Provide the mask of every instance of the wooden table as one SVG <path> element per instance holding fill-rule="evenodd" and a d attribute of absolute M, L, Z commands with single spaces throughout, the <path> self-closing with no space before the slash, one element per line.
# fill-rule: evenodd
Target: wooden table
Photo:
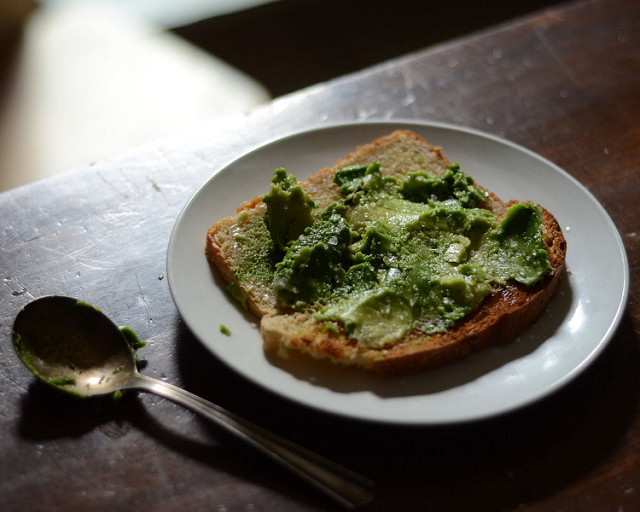
<path fill-rule="evenodd" d="M 171 381 L 372 478 L 377 484 L 377 497 L 368 510 L 565 510 L 640 510 L 640 236 L 640 3 L 634 0 L 596 0 L 571 3 L 412 54 L 287 96 L 223 126 L 207 126 L 92 166 L 0 195 L 1 229 L 0 344 L 0 509 L 10 511 L 187 511 L 334 510 L 335 505 L 265 459 L 185 410 L 152 395 L 128 394 L 120 403 L 72 401 L 40 386 L 20 364 L 11 346 L 10 329 L 16 311 L 33 297 L 53 293 L 77 296 L 98 305 L 119 323 L 129 325 L 149 342 L 142 355 L 146 374 Z M 165 252 L 173 224 L 192 193 L 220 166 L 263 142 L 286 133 L 330 122 L 401 118 L 442 121 L 478 128 L 519 143 L 555 162 L 583 183 L 601 202 L 621 232 L 631 267 L 630 302 L 618 331 L 596 362 L 562 390 L 528 408 L 482 422 L 447 427 L 403 428 L 349 421 L 295 405 L 237 376 L 213 357 L 188 331 L 172 303 L 165 275 Z"/>

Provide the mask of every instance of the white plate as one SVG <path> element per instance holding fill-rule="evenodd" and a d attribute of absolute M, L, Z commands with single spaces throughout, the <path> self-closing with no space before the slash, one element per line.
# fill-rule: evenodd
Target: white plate
<path fill-rule="evenodd" d="M 584 187 L 556 165 L 521 147 L 483 132 L 442 124 L 407 122 L 371 122 L 323 127 L 281 138 L 251 151 L 216 173 L 190 200 L 175 225 L 168 248 L 167 273 L 173 299 L 186 324 L 214 355 L 246 378 L 282 396 L 317 409 L 355 419 L 410 425 L 448 424 L 485 418 L 515 409 L 538 400 L 570 381 L 590 364 L 607 344 L 622 316 L 628 292 L 628 266 L 622 240 L 607 213 Z M 444 149 L 446 155 L 482 184 L 504 199 L 536 200 L 556 215 L 568 241 L 567 270 L 556 297 L 541 320 L 514 342 L 479 353 L 459 363 L 420 375 L 402 378 L 384 378 L 303 359 L 283 361 L 264 355 L 256 318 L 243 312 L 225 293 L 221 282 L 211 271 L 203 253 L 206 229 L 222 216 L 231 215 L 242 201 L 266 193 L 274 169 L 282 166 L 301 180 L 361 145 L 399 128 L 409 128 Z M 231 329 L 231 337 L 220 333 L 221 323 Z"/>

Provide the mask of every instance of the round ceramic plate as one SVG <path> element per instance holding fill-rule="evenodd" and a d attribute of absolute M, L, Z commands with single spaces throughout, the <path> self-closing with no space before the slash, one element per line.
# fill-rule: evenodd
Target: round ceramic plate
<path fill-rule="evenodd" d="M 167 273 L 171 292 L 177 308 L 190 329 L 213 354 L 244 377 L 288 399 L 328 412 L 354 419 L 409 425 L 449 424 L 486 418 L 533 403 L 567 383 L 588 366 L 606 346 L 622 316 L 628 291 L 628 266 L 622 240 L 608 215 L 590 193 L 566 172 L 532 152 L 500 138 L 470 129 L 441 124 L 408 122 L 375 122 L 329 126 L 298 133 L 270 142 L 244 155 L 220 170 L 193 196 L 177 220 L 168 248 Z M 386 378 L 300 357 L 283 360 L 263 353 L 257 318 L 243 311 L 224 291 L 224 284 L 208 265 L 203 252 L 206 230 L 219 218 L 234 214 L 239 203 L 267 192 L 274 169 L 282 166 L 301 180 L 360 146 L 396 129 L 411 129 L 442 149 L 447 156 L 480 183 L 504 199 L 535 200 L 555 214 L 568 241 L 567 270 L 556 295 L 542 319 L 512 343 L 488 349 L 451 366 L 411 377 Z M 221 324 L 231 331 L 230 337 L 220 332 Z"/>

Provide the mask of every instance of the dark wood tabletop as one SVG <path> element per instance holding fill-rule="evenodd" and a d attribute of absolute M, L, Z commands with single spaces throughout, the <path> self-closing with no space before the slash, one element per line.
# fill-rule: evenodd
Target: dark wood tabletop
<path fill-rule="evenodd" d="M 0 509 L 10 511 L 287 511 L 336 510 L 335 504 L 268 460 L 190 412 L 154 395 L 130 393 L 117 403 L 110 400 L 76 401 L 38 384 L 14 354 L 9 334 L 18 309 L 35 297 L 47 294 L 73 295 L 95 304 L 118 323 L 132 327 L 148 344 L 140 353 L 145 374 L 172 382 L 326 456 L 376 481 L 377 494 L 367 510 L 474 511 L 625 511 L 640 510 L 640 122 L 640 3 L 636 0 L 593 0 L 569 3 L 428 48 L 280 98 L 235 120 L 201 127 L 114 158 L 0 195 L 0 327 Z M 244 379 L 216 359 L 188 330 L 172 302 L 166 276 L 166 250 L 173 224 L 190 197 L 219 167 L 266 141 L 299 130 L 330 123 L 381 119 L 441 121 L 478 129 L 509 139 L 551 160 L 586 186 L 608 212 L 620 233 L 628 255 L 631 276 L 629 302 L 617 332 L 595 362 L 562 389 L 533 405 L 493 418 L 461 425 L 404 427 L 349 420 L 291 403 Z"/>

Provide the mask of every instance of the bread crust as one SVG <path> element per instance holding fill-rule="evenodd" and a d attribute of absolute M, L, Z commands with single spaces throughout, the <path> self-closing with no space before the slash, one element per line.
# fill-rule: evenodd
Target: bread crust
<path fill-rule="evenodd" d="M 269 288 L 255 283 L 244 286 L 243 291 L 247 296 L 249 309 L 261 319 L 260 325 L 265 350 L 286 357 L 290 351 L 301 352 L 320 359 L 328 359 L 337 364 L 360 367 L 387 376 L 413 374 L 456 362 L 483 348 L 511 341 L 538 320 L 555 293 L 563 272 L 566 253 L 566 242 L 559 224 L 550 212 L 542 208 L 543 239 L 549 256 L 551 268 L 541 282 L 529 288 L 515 282 L 497 290 L 486 297 L 481 306 L 443 333 L 427 335 L 416 329 L 408 333 L 402 341 L 384 350 L 362 348 L 343 332 L 330 333 L 309 314 L 284 310 L 278 304 Z M 400 130 L 360 147 L 329 168 L 322 169 L 301 183 L 321 209 L 342 197 L 333 180 L 335 171 L 349 165 L 369 164 L 374 160 L 380 161 L 382 173 L 399 176 L 419 169 L 434 174 L 444 171 L 451 163 L 440 150 L 413 132 Z M 226 283 L 234 282 L 239 249 L 232 234 L 239 214 L 263 216 L 266 208 L 259 196 L 239 206 L 236 216 L 221 219 L 208 230 L 205 247 L 205 254 L 211 265 L 217 269 Z M 490 192 L 490 209 L 499 219 L 515 201 L 504 202 Z"/>

